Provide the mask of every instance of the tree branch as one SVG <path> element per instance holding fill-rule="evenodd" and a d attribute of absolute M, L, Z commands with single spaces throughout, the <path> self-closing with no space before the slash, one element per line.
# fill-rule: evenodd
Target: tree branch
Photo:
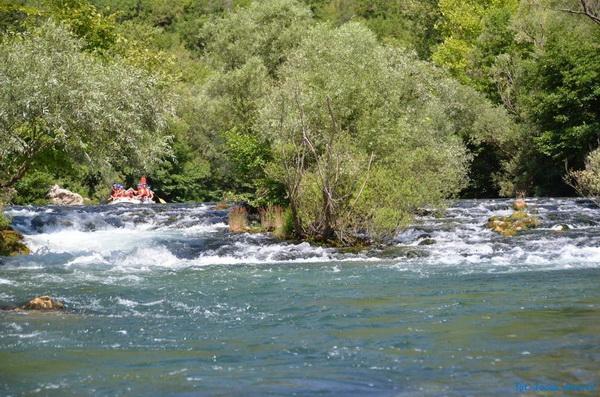
<path fill-rule="evenodd" d="M 363 182 L 361 187 L 352 204 L 352 206 L 354 206 L 362 194 L 365 187 L 368 181 L 371 167 L 373 159 L 374 159 L 374 153 L 371 153 L 366 173 L 365 179 Z"/>
<path fill-rule="evenodd" d="M 594 10 L 590 3 L 589 5 L 587 0 L 580 0 L 580 5 L 581 3 L 582 10 L 562 9 L 558 9 L 558 11 L 579 15 L 583 15 L 587 17 L 597 24 L 600 24 L 600 13 Z"/>

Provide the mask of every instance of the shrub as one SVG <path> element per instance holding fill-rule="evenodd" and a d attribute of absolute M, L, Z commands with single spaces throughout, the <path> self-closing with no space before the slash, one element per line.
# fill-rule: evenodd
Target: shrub
<path fill-rule="evenodd" d="M 587 157 L 585 163 L 585 168 L 582 170 L 574 171 L 570 171 L 565 178 L 568 183 L 575 188 L 580 195 L 592 199 L 596 204 L 600 206 L 600 147 L 590 153 Z"/>
<path fill-rule="evenodd" d="M 0 203 L 0 230 L 5 230 L 9 228 L 11 224 L 11 222 L 3 213 L 4 209 Z"/>

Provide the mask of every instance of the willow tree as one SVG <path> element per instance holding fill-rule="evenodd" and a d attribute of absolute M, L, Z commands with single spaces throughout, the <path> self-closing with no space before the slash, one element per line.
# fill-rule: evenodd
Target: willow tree
<path fill-rule="evenodd" d="M 463 143 L 464 139 L 477 140 L 495 134 L 501 135 L 503 122 L 508 122 L 506 115 L 494 108 L 473 91 L 460 85 L 433 67 L 395 49 L 380 45 L 372 32 L 358 24 L 350 23 L 333 30 L 325 26 L 314 27 L 279 72 L 280 81 L 267 97 L 260 119 L 260 129 L 272 139 L 275 159 L 270 165 L 269 174 L 286 186 L 297 234 L 321 240 L 334 240 L 342 244 L 353 244 L 365 238 L 378 240 L 392 235 L 400 227 L 408 222 L 417 208 L 426 205 L 441 205 L 465 186 L 470 157 Z"/>
<path fill-rule="evenodd" d="M 207 137 L 212 144 L 198 147 L 204 156 L 211 160 L 213 177 L 221 179 L 220 184 L 224 189 L 241 193 L 240 198 L 249 199 L 258 204 L 264 204 L 265 200 L 271 201 L 270 187 L 264 177 L 264 165 L 269 156 L 269 146 L 254 127 L 261 101 L 276 78 L 277 69 L 286 59 L 288 53 L 299 44 L 311 20 L 310 10 L 293 0 L 269 0 L 253 3 L 248 6 L 215 18 L 206 23 L 198 35 L 198 45 L 204 49 L 204 60 L 216 70 L 204 85 L 200 94 L 198 113 L 202 119 L 202 123 L 195 132 L 195 140 L 202 142 Z"/>
<path fill-rule="evenodd" d="M 170 110 L 170 101 L 160 81 L 148 74 L 118 61 L 102 61 L 90 54 L 82 51 L 85 43 L 76 38 L 61 26 L 49 22 L 29 32 L 4 37 L 0 44 L 0 152 L 0 189 L 10 188 L 24 176 L 34 161 L 45 152 L 56 151 L 66 154 L 69 158 L 83 162 L 97 170 L 109 170 L 115 167 L 136 167 L 142 169 L 150 167 L 169 151 L 169 138 L 163 132 Z"/>

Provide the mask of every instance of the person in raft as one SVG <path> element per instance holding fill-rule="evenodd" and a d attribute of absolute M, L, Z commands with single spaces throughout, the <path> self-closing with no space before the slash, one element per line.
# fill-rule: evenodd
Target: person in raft
<path fill-rule="evenodd" d="M 147 184 L 146 176 L 140 177 L 140 182 L 137 186 L 137 191 L 132 188 L 125 190 L 123 185 L 117 183 L 113 184 L 111 192 L 110 201 L 115 200 L 121 198 L 136 199 L 144 201 L 152 200 L 154 198 L 154 194 L 150 188 Z"/>
<path fill-rule="evenodd" d="M 146 178 L 142 177 L 138 186 L 136 197 L 137 198 L 141 200 L 152 200 L 154 196 L 154 194 L 150 189 L 146 182 Z"/>
<path fill-rule="evenodd" d="M 113 183 L 111 191 L 110 200 L 119 199 L 117 198 L 125 197 L 125 191 L 123 185 L 117 184 L 119 183 Z"/>

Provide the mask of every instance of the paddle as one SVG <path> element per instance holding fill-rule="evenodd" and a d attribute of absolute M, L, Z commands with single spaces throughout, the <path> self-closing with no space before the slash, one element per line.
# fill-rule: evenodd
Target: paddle
<path fill-rule="evenodd" d="M 167 204 L 167 202 L 161 198 L 159 197 L 155 194 L 154 195 L 154 196 L 158 201 L 160 204 Z"/>

